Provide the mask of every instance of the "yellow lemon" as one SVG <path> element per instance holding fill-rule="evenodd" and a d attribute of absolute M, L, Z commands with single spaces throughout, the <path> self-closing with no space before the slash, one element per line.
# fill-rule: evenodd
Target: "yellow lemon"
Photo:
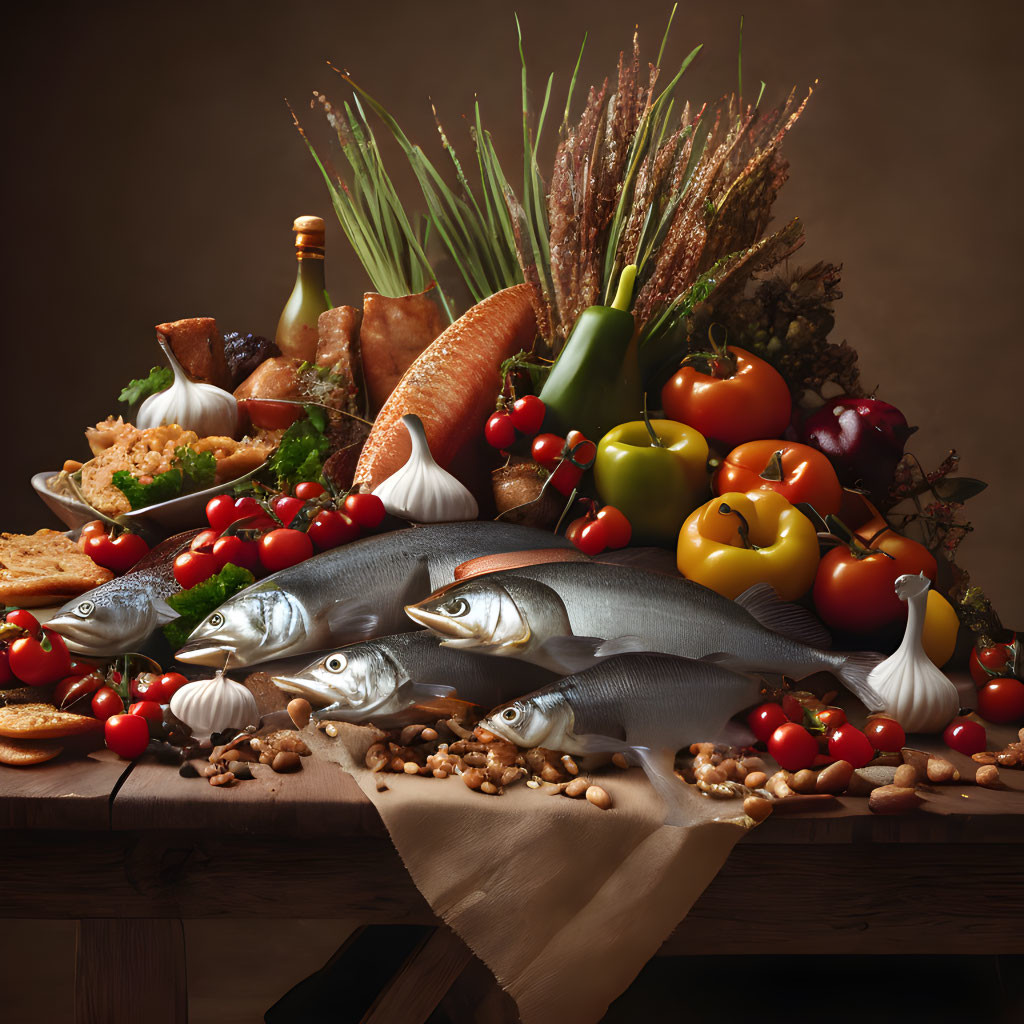
<path fill-rule="evenodd" d="M 959 622 L 958 616 L 949 601 L 933 589 L 928 592 L 922 639 L 924 650 L 935 665 L 941 667 L 952 657 L 956 645 Z"/>

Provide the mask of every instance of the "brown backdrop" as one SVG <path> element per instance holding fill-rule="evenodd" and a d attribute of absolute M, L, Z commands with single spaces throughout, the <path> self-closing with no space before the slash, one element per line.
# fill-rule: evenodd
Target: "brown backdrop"
<path fill-rule="evenodd" d="M 433 99 L 457 141 L 466 141 L 458 122 L 477 92 L 510 169 L 518 157 L 518 72 L 512 11 L 520 11 L 535 97 L 548 70 L 555 69 L 557 107 L 584 30 L 590 31 L 583 82 L 610 72 L 637 19 L 646 53 L 654 52 L 670 5 L 660 0 L 623 6 L 544 2 L 352 3 L 305 0 L 298 4 L 49 5 L 9 20 L 3 74 L 7 141 L 1 167 L 6 211 L 3 364 L 4 529 L 26 530 L 54 523 L 28 488 L 30 473 L 84 453 L 81 429 L 113 409 L 119 386 L 157 361 L 152 324 L 181 316 L 215 315 L 223 328 L 271 333 L 292 280 L 289 223 L 298 212 L 331 213 L 322 182 L 291 124 L 286 97 L 315 124 L 306 102 L 314 88 L 340 99 L 345 93 L 325 59 L 348 68 L 385 102 L 418 140 L 435 147 L 428 97 Z M 921 427 L 913 447 L 927 462 L 956 446 L 965 472 L 991 482 L 969 510 L 977 528 L 961 560 L 990 592 L 1008 621 L 1024 624 L 1020 526 L 1023 491 L 1019 397 L 1022 357 L 1017 277 L 1020 231 L 1017 43 L 1024 19 L 1017 4 L 773 2 L 716 2 L 680 10 L 668 53 L 676 59 L 701 40 L 706 48 L 685 79 L 689 96 L 712 99 L 735 84 L 738 18 L 745 6 L 744 75 L 748 93 L 763 79 L 768 100 L 820 80 L 808 112 L 786 145 L 793 173 L 778 206 L 778 219 L 800 212 L 810 235 L 799 261 L 825 258 L 845 264 L 837 331 L 859 350 L 865 381 Z M 337 226 L 329 223 L 328 286 L 336 302 L 357 301 L 366 283 Z"/>

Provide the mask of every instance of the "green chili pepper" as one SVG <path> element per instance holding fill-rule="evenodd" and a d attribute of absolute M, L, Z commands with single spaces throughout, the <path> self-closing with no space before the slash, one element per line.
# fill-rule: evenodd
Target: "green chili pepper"
<path fill-rule="evenodd" d="M 640 413 L 643 401 L 633 317 L 629 311 L 637 270 L 635 264 L 623 268 L 613 306 L 591 306 L 581 313 L 562 351 L 553 366 L 539 396 L 547 408 L 544 430 L 564 436 L 571 429 L 579 430 L 588 438 L 596 441 L 613 426 L 636 418 Z"/>

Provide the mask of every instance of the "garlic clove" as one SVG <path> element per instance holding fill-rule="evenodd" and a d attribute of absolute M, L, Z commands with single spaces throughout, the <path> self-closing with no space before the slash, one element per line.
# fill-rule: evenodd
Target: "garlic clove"
<path fill-rule="evenodd" d="M 960 706 L 959 695 L 954 684 L 938 669 L 924 651 L 922 637 L 930 581 L 923 573 L 918 575 L 908 574 L 899 577 L 894 583 L 897 596 L 908 603 L 908 619 L 903 641 L 897 651 L 874 668 L 867 679 L 884 703 L 884 711 L 897 720 L 907 732 L 938 733 L 956 716 Z"/>
<path fill-rule="evenodd" d="M 168 345 L 161 338 L 160 343 L 173 371 L 174 381 L 170 387 L 149 397 L 142 403 L 136 418 L 136 424 L 141 430 L 176 423 L 185 430 L 193 430 L 199 437 L 220 436 L 235 437 L 239 423 L 238 403 L 233 394 L 211 384 L 191 381 Z"/>
<path fill-rule="evenodd" d="M 373 493 L 380 498 L 388 512 L 396 516 L 423 523 L 449 522 L 476 519 L 479 511 L 475 498 L 462 483 L 436 463 L 430 451 L 421 420 L 414 414 L 405 414 L 402 421 L 410 435 L 412 450 L 410 457 L 402 467 L 375 488 Z"/>
<path fill-rule="evenodd" d="M 173 694 L 170 704 L 171 713 L 191 729 L 195 739 L 201 742 L 208 740 L 212 734 L 231 727 L 243 728 L 250 725 L 259 725 L 260 716 L 254 696 L 247 687 L 225 676 L 223 670 L 218 670 L 212 678 L 193 682 L 183 686 Z"/>

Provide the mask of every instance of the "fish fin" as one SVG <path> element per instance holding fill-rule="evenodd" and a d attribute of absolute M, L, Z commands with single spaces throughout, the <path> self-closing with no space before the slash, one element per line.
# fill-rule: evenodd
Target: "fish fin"
<path fill-rule="evenodd" d="M 640 764 L 646 775 L 665 805 L 666 813 L 664 824 L 672 826 L 684 826 L 693 823 L 692 809 L 689 805 L 692 800 L 692 794 L 687 784 L 674 774 L 675 751 L 668 749 L 658 749 L 641 746 L 631 746 L 630 753 Z"/>
<path fill-rule="evenodd" d="M 624 753 L 632 749 L 624 739 L 593 733 L 585 734 L 572 736 L 574 749 L 582 755 Z"/>
<path fill-rule="evenodd" d="M 152 603 L 152 607 L 157 624 L 160 626 L 164 625 L 180 617 L 178 612 L 174 611 L 166 601 L 162 598 L 157 598 Z"/>
<path fill-rule="evenodd" d="M 442 684 L 407 682 L 401 687 L 414 698 L 415 702 L 426 701 L 439 698 L 446 698 L 455 696 L 457 692 L 454 687 Z"/>
<path fill-rule="evenodd" d="M 569 635 L 565 636 L 548 637 L 537 649 L 539 663 L 555 671 L 570 674 L 592 667 L 601 656 L 597 651 L 608 642 L 602 638 Z"/>
<path fill-rule="evenodd" d="M 332 636 L 351 638 L 350 641 L 370 639 L 376 636 L 380 620 L 379 614 L 370 607 L 360 601 L 343 599 L 336 602 L 326 613 L 328 628 Z"/>
<path fill-rule="evenodd" d="M 459 716 L 464 717 L 477 708 L 477 705 L 453 696 L 445 696 L 439 695 L 434 697 L 426 696 L 412 705 L 411 709 L 435 718 L 442 717 L 447 718 Z"/>
<path fill-rule="evenodd" d="M 650 641 L 636 635 L 624 635 L 601 642 L 594 652 L 595 657 L 602 658 L 607 658 L 622 654 L 647 652 L 650 648 Z"/>
<path fill-rule="evenodd" d="M 830 649 L 832 641 L 831 634 L 813 614 L 798 605 L 782 600 L 772 586 L 766 583 L 759 583 L 750 587 L 734 600 L 763 626 L 781 635 L 798 642 L 821 649 Z"/>
<path fill-rule="evenodd" d="M 454 570 L 454 580 L 459 581 L 478 576 L 500 571 L 508 571 L 534 565 L 555 562 L 580 561 L 590 561 L 589 556 L 574 548 L 547 548 L 541 549 L 499 553 L 479 556 L 458 565 Z"/>
<path fill-rule="evenodd" d="M 885 659 L 885 655 L 875 652 L 857 652 L 843 655 L 844 659 L 840 665 L 832 670 L 869 711 L 884 711 L 885 704 L 869 680 L 870 672 Z"/>

